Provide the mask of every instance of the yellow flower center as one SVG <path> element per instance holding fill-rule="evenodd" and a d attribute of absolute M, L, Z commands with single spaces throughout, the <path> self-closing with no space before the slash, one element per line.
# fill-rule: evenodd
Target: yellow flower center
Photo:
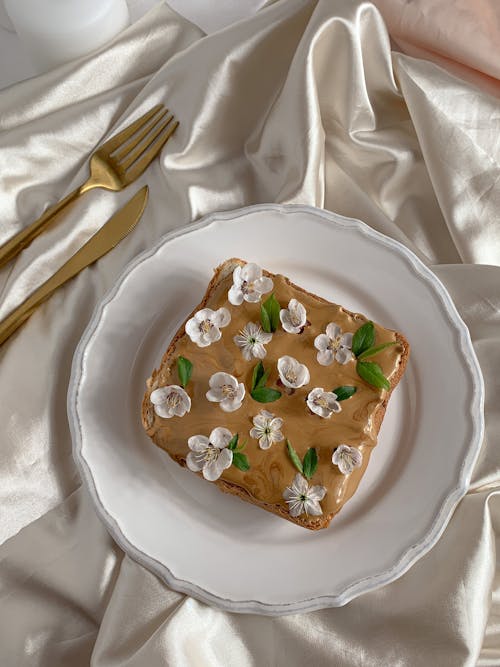
<path fill-rule="evenodd" d="M 203 335 L 204 334 L 208 334 L 213 326 L 214 326 L 211 322 L 210 320 L 206 319 L 199 323 L 199 328 Z"/>
<path fill-rule="evenodd" d="M 204 453 L 205 462 L 210 463 L 214 461 L 218 458 L 220 451 L 219 449 L 215 447 L 211 444 L 210 443 Z"/>
<path fill-rule="evenodd" d="M 222 393 L 223 396 L 227 398 L 233 398 L 235 395 L 235 390 L 231 385 L 225 384 L 223 384 L 221 389 Z"/>
<path fill-rule="evenodd" d="M 324 395 L 320 395 L 314 400 L 315 404 L 323 408 L 327 409 L 328 407 L 328 402 Z"/>
<path fill-rule="evenodd" d="M 171 392 L 168 396 L 166 400 L 168 407 L 172 408 L 176 408 L 181 402 L 181 398 L 179 394 L 175 392 Z"/>
<path fill-rule="evenodd" d="M 328 350 L 329 349 L 333 351 L 337 351 L 341 345 L 341 337 L 340 335 L 332 339 L 331 338 L 328 346 Z"/>

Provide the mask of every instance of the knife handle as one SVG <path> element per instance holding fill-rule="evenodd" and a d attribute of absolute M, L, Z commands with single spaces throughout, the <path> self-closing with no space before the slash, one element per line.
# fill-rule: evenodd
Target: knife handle
<path fill-rule="evenodd" d="M 58 287 L 72 276 L 65 270 L 67 263 L 58 271 L 39 287 L 4 319 L 0 323 L 0 345 L 4 343 L 34 312 L 38 306 L 51 296 Z"/>
<path fill-rule="evenodd" d="M 82 194 L 91 188 L 88 182 L 76 189 L 56 204 L 50 207 L 35 221 L 17 233 L 0 247 L 0 268 L 11 260 L 33 241 L 50 223 L 58 214 L 75 200 Z"/>

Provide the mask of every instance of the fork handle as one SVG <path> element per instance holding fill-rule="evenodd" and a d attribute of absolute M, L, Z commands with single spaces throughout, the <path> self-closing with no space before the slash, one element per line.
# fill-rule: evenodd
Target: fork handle
<path fill-rule="evenodd" d="M 60 212 L 68 206 L 82 194 L 93 187 L 87 182 L 76 189 L 52 207 L 49 207 L 38 219 L 16 234 L 0 247 L 0 267 L 5 265 L 31 243 L 50 223 L 56 216 Z"/>

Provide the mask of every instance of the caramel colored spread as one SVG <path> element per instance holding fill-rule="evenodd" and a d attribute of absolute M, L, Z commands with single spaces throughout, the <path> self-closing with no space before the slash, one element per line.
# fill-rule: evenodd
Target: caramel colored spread
<path fill-rule="evenodd" d="M 270 504 L 278 504 L 288 509 L 283 497 L 283 490 L 292 483 L 297 471 L 288 455 L 285 441 L 275 443 L 267 450 L 259 449 L 258 441 L 249 436 L 254 416 L 264 409 L 283 419 L 282 431 L 302 459 L 309 447 L 316 447 L 319 467 L 308 484 L 324 486 L 328 490 L 321 504 L 324 515 L 334 515 L 354 493 L 368 463 L 372 449 L 375 445 L 380 421 L 374 417 L 386 396 L 386 391 L 373 388 L 358 376 L 354 359 L 343 366 L 335 361 L 329 366 L 322 366 L 317 362 L 314 338 L 324 332 L 330 321 L 338 324 L 344 333 L 356 331 L 367 319 L 361 315 L 352 315 L 337 305 L 328 303 L 289 284 L 283 276 L 270 274 L 274 280 L 274 293 L 282 308 L 287 308 L 290 298 L 297 298 L 306 308 L 309 325 L 299 334 L 289 334 L 279 327 L 266 347 L 267 355 L 262 361 L 265 369 L 272 369 L 266 386 L 281 390 L 282 396 L 277 401 L 265 404 L 257 402 L 250 396 L 252 372 L 259 359 L 245 360 L 232 338 L 249 322 L 260 323 L 260 303 L 243 302 L 242 306 L 232 306 L 226 298 L 232 283 L 232 275 L 223 278 L 205 306 L 215 309 L 226 307 L 231 315 L 231 323 L 222 329 L 222 339 L 201 349 L 186 334 L 180 335 L 149 391 L 168 384 L 180 384 L 176 369 L 179 354 L 193 362 L 193 372 L 186 389 L 192 400 L 191 410 L 186 416 L 163 419 L 156 415 L 148 432 L 156 443 L 177 459 L 185 460 L 189 450 L 187 443 L 189 436 L 200 434 L 208 436 L 215 427 L 222 426 L 239 435 L 239 442 L 248 441 L 244 451 L 251 467 L 246 473 L 233 466 L 223 472 L 221 479 L 242 488 L 255 499 Z M 229 373 L 245 384 L 246 395 L 240 408 L 234 412 L 224 412 L 217 403 L 206 400 L 210 377 L 219 370 Z M 307 394 L 317 386 L 328 392 L 342 385 L 353 385 L 358 389 L 352 397 L 340 403 L 342 411 L 326 419 L 310 412 L 306 403 Z M 288 354 L 306 365 L 310 372 L 310 382 L 289 395 L 278 382 L 277 359 Z M 363 458 L 361 467 L 344 476 L 332 462 L 332 452 L 341 443 L 359 448 Z M 378 363 L 389 380 L 397 370 L 403 349 L 399 344 L 387 348 L 372 360 Z M 375 345 L 396 340 L 396 334 L 375 324 Z M 301 519 L 309 520 L 304 514 Z"/>

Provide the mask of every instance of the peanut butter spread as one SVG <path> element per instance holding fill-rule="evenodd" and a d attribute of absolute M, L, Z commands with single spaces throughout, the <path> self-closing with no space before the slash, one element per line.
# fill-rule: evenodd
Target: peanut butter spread
<path fill-rule="evenodd" d="M 223 426 L 239 436 L 239 443 L 247 441 L 244 451 L 251 467 L 245 473 L 233 465 L 223 472 L 221 480 L 238 487 L 257 501 L 271 505 L 279 505 L 287 513 L 287 505 L 283 497 L 283 490 L 291 484 L 297 472 L 287 452 L 285 441 L 276 442 L 267 450 L 260 449 L 258 441 L 249 435 L 255 416 L 264 409 L 283 419 L 282 431 L 302 459 L 309 447 L 315 447 L 318 455 L 318 467 L 309 484 L 325 486 L 327 492 L 320 505 L 324 516 L 332 517 L 354 493 L 369 461 L 371 450 L 375 446 L 388 392 L 370 386 L 357 375 L 355 358 L 343 365 L 335 361 L 328 367 L 318 364 L 314 340 L 332 322 L 338 324 L 344 333 L 357 331 L 368 319 L 317 297 L 293 285 L 283 276 L 266 273 L 274 282 L 273 291 L 282 308 L 287 308 L 290 299 L 295 298 L 306 307 L 308 324 L 300 334 L 287 334 L 280 325 L 266 347 L 267 355 L 262 361 L 265 369 L 271 369 L 266 386 L 281 390 L 282 397 L 271 403 L 259 403 L 250 396 L 253 369 L 259 360 L 246 361 L 233 339 L 248 322 L 260 323 L 260 303 L 243 302 L 240 306 L 230 305 L 227 295 L 232 283 L 232 276 L 228 275 L 219 282 L 204 305 L 214 310 L 224 306 L 231 314 L 231 323 L 222 329 L 222 338 L 207 347 L 199 347 L 180 329 L 165 356 L 159 371 L 154 373 L 146 394 L 147 416 L 145 423 L 148 433 L 156 444 L 164 449 L 177 461 L 184 462 L 189 451 L 187 441 L 190 436 L 200 434 L 208 436 L 215 427 Z M 181 355 L 193 363 L 192 376 L 185 389 L 191 398 L 191 411 L 182 417 L 162 418 L 155 414 L 147 398 L 155 388 L 180 383 L 176 368 L 177 358 Z M 210 403 L 206 397 L 210 377 L 219 370 L 229 373 L 245 384 L 246 393 L 240 408 L 233 412 L 224 412 L 218 403 Z M 343 385 L 355 386 L 357 390 L 353 396 L 340 403 L 342 410 L 327 419 L 311 413 L 306 404 L 306 397 L 313 388 L 321 387 L 327 392 Z M 279 381 L 276 361 L 284 355 L 291 355 L 310 370 L 310 382 L 288 394 Z M 362 455 L 362 465 L 346 476 L 332 462 L 332 453 L 341 443 L 358 448 Z M 376 360 L 389 382 L 397 375 L 404 349 L 399 342 L 377 354 Z M 375 345 L 398 340 L 397 333 L 375 324 Z M 319 518 L 302 516 L 304 524 Z"/>

